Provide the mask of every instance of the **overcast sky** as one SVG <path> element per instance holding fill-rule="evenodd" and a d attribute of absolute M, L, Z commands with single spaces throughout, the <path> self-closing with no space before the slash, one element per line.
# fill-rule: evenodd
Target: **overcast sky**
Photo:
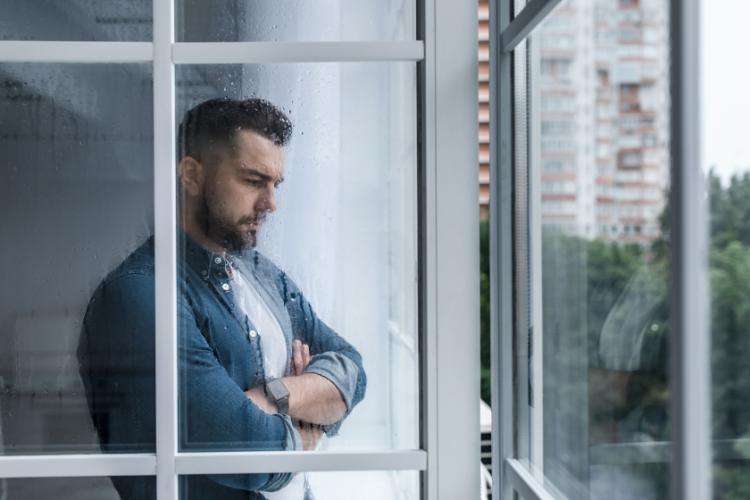
<path fill-rule="evenodd" d="M 750 0 L 702 0 L 702 69 L 703 157 L 705 166 L 715 166 L 723 178 L 739 171 L 750 171 L 750 24 Z"/>

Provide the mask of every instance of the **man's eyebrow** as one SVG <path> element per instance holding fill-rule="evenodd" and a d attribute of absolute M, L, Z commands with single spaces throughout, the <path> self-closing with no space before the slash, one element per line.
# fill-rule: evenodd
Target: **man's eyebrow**
<path fill-rule="evenodd" d="M 245 174 L 254 175 L 259 177 L 264 180 L 268 181 L 270 180 L 274 180 L 276 184 L 281 184 L 284 180 L 284 178 L 275 179 L 271 176 L 267 174 L 245 165 L 241 165 L 241 172 Z"/>

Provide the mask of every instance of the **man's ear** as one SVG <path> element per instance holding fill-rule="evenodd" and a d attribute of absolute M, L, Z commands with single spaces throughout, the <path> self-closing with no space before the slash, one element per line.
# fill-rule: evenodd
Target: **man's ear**
<path fill-rule="evenodd" d="M 199 196 L 203 189 L 205 178 L 205 170 L 203 164 L 190 156 L 184 156 L 180 162 L 178 168 L 178 175 L 179 187 L 187 194 L 191 196 Z"/>

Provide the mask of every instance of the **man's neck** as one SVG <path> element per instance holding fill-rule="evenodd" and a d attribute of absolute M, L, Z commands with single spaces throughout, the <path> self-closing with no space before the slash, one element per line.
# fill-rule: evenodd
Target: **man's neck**
<path fill-rule="evenodd" d="M 193 217 L 189 217 L 184 214 L 181 218 L 181 228 L 190 238 L 203 247 L 210 251 L 221 255 L 225 255 L 228 253 L 226 249 L 208 237 Z"/>

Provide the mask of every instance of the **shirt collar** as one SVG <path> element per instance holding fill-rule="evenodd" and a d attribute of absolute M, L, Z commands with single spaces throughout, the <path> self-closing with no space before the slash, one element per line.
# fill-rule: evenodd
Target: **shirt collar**
<path fill-rule="evenodd" d="M 213 277 L 224 279 L 229 278 L 228 270 L 231 268 L 237 269 L 236 264 L 239 259 L 253 261 L 245 258 L 255 250 L 249 250 L 246 254 L 240 255 L 227 253 L 225 254 L 214 252 L 202 246 L 192 238 L 180 227 L 177 232 L 178 244 L 178 251 L 181 255 L 183 261 L 201 276 L 206 279 Z"/>

